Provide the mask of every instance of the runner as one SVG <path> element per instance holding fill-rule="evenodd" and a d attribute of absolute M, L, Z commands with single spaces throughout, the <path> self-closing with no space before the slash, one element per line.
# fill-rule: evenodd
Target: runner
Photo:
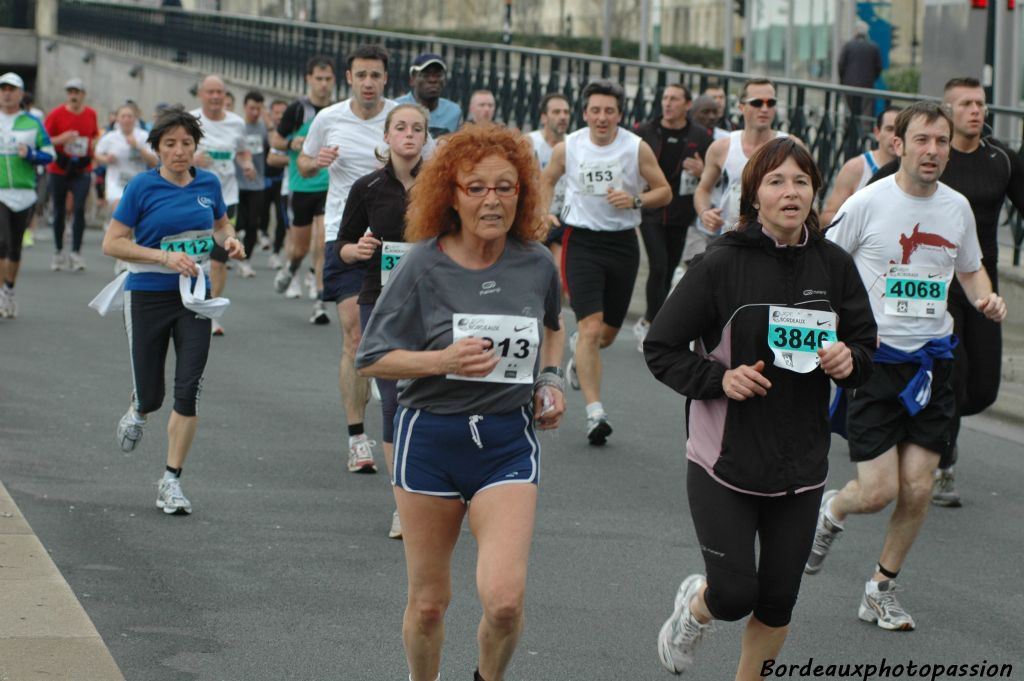
<path fill-rule="evenodd" d="M 585 128 L 573 133 L 555 147 L 543 178 L 549 198 L 563 174 L 566 180 L 562 266 L 570 300 L 577 317 L 577 328 L 569 344 L 572 352 L 567 371 L 573 388 L 581 387 L 586 401 L 587 437 L 591 445 L 604 445 L 612 431 L 600 395 L 602 371 L 600 351 L 614 341 L 626 316 L 639 264 L 639 246 L 636 234 L 643 208 L 659 208 L 671 202 L 671 189 L 650 146 L 634 134 L 619 127 L 626 95 L 619 84 L 602 80 L 589 83 L 583 90 Z M 548 215 L 553 227 L 561 224 L 557 217 Z"/>
<path fill-rule="evenodd" d="M 644 349 L 649 368 L 660 381 L 687 397 L 687 496 L 707 575 L 695 574 L 683 581 L 676 594 L 673 615 L 664 623 L 658 638 L 659 659 L 668 670 L 679 675 L 692 667 L 697 647 L 715 619 L 735 621 L 748 616 L 736 677 L 738 681 L 760 680 L 763 661 L 777 658 L 787 636 L 827 472 L 830 437 L 828 410 L 830 379 L 845 387 L 857 387 L 869 376 L 876 329 L 867 297 L 851 257 L 822 237 L 813 203 L 822 180 L 813 157 L 793 139 L 780 139 L 761 146 L 744 169 L 738 229 L 723 236 L 689 269 L 652 324 Z"/>
<path fill-rule="evenodd" d="M 293 218 L 288 234 L 285 265 L 277 274 L 274 281 L 275 290 L 289 298 L 301 298 L 301 282 L 296 277 L 303 260 L 312 247 L 314 276 L 313 288 L 308 293 L 315 299 L 310 324 L 326 325 L 330 322 L 322 299 L 324 254 L 322 250 L 324 223 L 329 177 L 324 168 L 308 176 L 304 175 L 298 165 L 305 138 L 316 115 L 332 103 L 336 84 L 336 64 L 330 56 L 316 55 L 307 62 L 305 79 L 307 88 L 306 96 L 296 100 L 287 108 L 276 131 L 270 136 L 272 147 L 289 153 L 288 185 L 291 196 Z"/>
<path fill-rule="evenodd" d="M 730 131 L 717 126 L 722 116 L 722 111 L 716 99 L 706 94 L 695 99 L 691 111 L 691 117 L 692 121 L 708 129 L 711 133 L 714 141 L 730 137 Z M 710 233 L 698 216 L 686 233 L 682 261 L 687 267 L 697 255 L 704 252 L 712 239 L 718 235 Z M 728 179 L 727 174 L 723 172 L 718 181 L 714 184 L 710 194 L 710 202 L 712 206 L 721 205 L 728 185 Z"/>
<path fill-rule="evenodd" d="M 175 350 L 174 403 L 168 424 L 168 448 L 165 474 L 160 480 L 156 505 L 166 514 L 189 514 L 193 507 L 181 489 L 180 476 L 197 429 L 199 396 L 209 351 L 211 333 L 208 306 L 216 306 L 220 301 L 202 299 L 208 284 L 203 266 L 215 240 L 232 258 L 244 257 L 244 250 L 229 221 L 216 174 L 192 167 L 203 132 L 202 123 L 179 106 L 167 109 L 154 124 L 148 140 L 160 158 L 160 167 L 143 173 L 129 183 L 102 242 L 104 254 L 129 262 L 130 274 L 124 275 L 124 317 L 131 359 L 132 391 L 130 407 L 117 424 L 117 439 L 123 451 L 130 452 L 139 444 L 148 416 L 160 408 L 165 394 L 164 377 L 168 345 L 173 338 Z"/>
<path fill-rule="evenodd" d="M 406 239 L 419 242 L 404 258 L 375 305 L 357 361 L 363 375 L 407 381 L 399 398 L 393 483 L 402 525 L 408 577 L 408 599 L 403 622 L 403 638 L 412 681 L 435 681 L 439 674 L 445 611 L 451 596 L 451 559 L 466 515 L 477 545 L 476 591 L 483 611 L 478 630 L 479 655 L 475 681 L 502 681 L 522 630 L 527 568 L 536 508 L 540 450 L 534 428 L 556 428 L 564 409 L 560 364 L 564 339 L 560 317 L 558 272 L 539 240 L 544 235 L 537 164 L 529 144 L 519 133 L 502 127 L 473 125 L 449 136 L 419 174 L 409 207 Z"/>
<path fill-rule="evenodd" d="M 353 184 L 346 202 L 340 232 L 335 243 L 340 259 L 347 264 L 365 263 L 365 272 L 358 298 L 361 329 L 365 333 L 367 323 L 384 284 L 410 245 L 405 243 L 404 232 L 407 193 L 412 187 L 421 164 L 423 146 L 426 142 L 429 113 L 419 104 L 401 104 L 392 109 L 386 117 L 384 139 L 390 150 L 379 159 L 386 162 L 385 167 L 360 178 Z M 379 390 L 383 424 L 382 445 L 389 474 L 393 477 L 394 417 L 397 410 L 397 381 L 377 378 L 376 383 Z M 389 537 L 401 539 L 401 526 L 397 510 L 394 510 Z"/>
<path fill-rule="evenodd" d="M 41 121 L 21 109 L 24 86 L 22 78 L 16 73 L 8 72 L 0 76 L 0 276 L 3 280 L 0 286 L 0 318 L 15 318 L 18 313 L 15 291 L 25 233 L 33 216 L 35 205 L 38 197 L 36 187 L 38 177 L 36 167 L 45 165 L 53 159 L 54 150 Z"/>
<path fill-rule="evenodd" d="M 998 292 L 998 253 L 997 230 L 1004 202 L 1008 198 L 1020 213 L 1024 213 L 1024 165 L 1019 155 L 998 140 L 983 135 L 986 110 L 984 87 L 974 78 L 954 78 L 945 85 L 944 102 L 953 119 L 954 131 L 948 163 L 940 181 L 967 197 L 974 214 L 984 267 L 994 289 Z M 932 502 L 940 506 L 959 507 L 962 502 L 955 484 L 954 465 L 959 457 L 957 443 L 961 417 L 980 413 L 993 404 L 998 396 L 1002 364 L 1002 336 L 1000 326 L 978 313 L 955 279 L 949 292 L 948 309 L 954 319 L 954 333 L 960 341 L 954 351 L 954 385 L 958 411 L 952 435 L 954 446 L 951 452 L 940 461 L 934 484 Z M 879 178 L 896 172 L 897 164 L 893 162 L 878 172 Z"/>
<path fill-rule="evenodd" d="M 266 159 L 265 150 L 268 144 L 268 131 L 263 119 L 263 94 L 257 91 L 248 91 L 244 97 L 243 104 L 245 144 L 255 171 L 254 177 L 247 175 L 241 165 L 236 164 L 236 172 L 239 184 L 239 205 L 236 228 L 240 232 L 244 231 L 244 242 L 246 257 L 240 264 L 240 273 L 243 278 L 251 278 L 256 275 L 251 265 L 251 259 L 257 248 L 258 239 L 265 231 L 266 227 L 263 221 L 267 213 L 265 203 L 266 177 Z"/>
<path fill-rule="evenodd" d="M 53 225 L 55 252 L 51 266 L 54 271 L 69 269 L 76 271 L 84 271 L 86 266 L 81 251 L 86 226 L 85 210 L 91 179 L 93 146 L 100 133 L 96 111 L 85 105 L 85 84 L 80 78 L 72 78 L 65 83 L 66 101 L 51 111 L 44 123 L 47 132 L 55 148 L 56 157 L 47 167 L 53 210 Z M 72 194 L 73 215 L 72 228 L 72 247 L 69 259 L 64 250 L 64 238 L 67 194 Z"/>
<path fill-rule="evenodd" d="M 895 151 L 893 145 L 895 121 L 901 108 L 889 105 L 877 116 L 873 134 L 878 144 L 878 149 L 866 151 L 846 162 L 836 176 L 831 193 L 822 212 L 822 224 L 829 225 L 842 204 L 857 191 L 866 186 L 878 170 L 895 159 Z"/>
<path fill-rule="evenodd" d="M 708 132 L 699 126 L 690 124 L 688 118 L 692 96 L 687 86 L 677 83 L 664 86 L 661 100 L 662 116 L 638 126 L 637 133 L 654 151 L 660 167 L 672 189 L 672 200 L 666 207 L 643 210 L 640 228 L 648 261 L 648 276 L 646 286 L 646 311 L 633 327 L 639 353 L 643 351 L 643 343 L 651 323 L 670 291 L 676 268 L 681 260 L 688 228 L 695 218 L 693 194 L 699 182 L 704 165 L 703 160 L 712 141 Z"/>
<path fill-rule="evenodd" d="M 405 95 L 397 98 L 396 103 L 419 103 L 430 112 L 430 134 L 435 138 L 458 130 L 462 124 L 462 112 L 458 104 L 441 96 L 446 83 L 447 67 L 442 57 L 436 54 L 426 53 L 418 56 L 410 67 L 410 80 L 411 90 Z"/>
<path fill-rule="evenodd" d="M 483 89 L 474 91 L 471 95 L 467 111 L 466 121 L 480 124 L 494 122 L 496 111 L 496 101 L 494 95 L 490 90 Z"/>
<path fill-rule="evenodd" d="M 703 228 L 710 234 L 716 235 L 733 228 L 738 212 L 743 167 L 752 153 L 762 145 L 775 138 L 788 137 L 787 133 L 773 130 L 771 126 L 775 118 L 777 101 L 773 82 L 766 78 L 754 78 L 745 82 L 742 89 L 742 95 L 738 108 L 744 119 L 744 129 L 731 132 L 728 140 L 717 140 L 710 146 L 705 161 L 705 169 L 694 195 L 694 205 Z M 715 205 L 711 203 L 712 192 L 723 173 L 727 175 L 727 186 L 720 204 Z"/>
<path fill-rule="evenodd" d="M 198 89 L 201 107 L 192 111 L 192 115 L 199 119 L 203 129 L 203 135 L 195 155 L 195 164 L 214 173 L 220 181 L 229 219 L 235 219 L 239 198 L 239 188 L 235 161 L 246 177 L 255 178 L 256 172 L 251 153 L 246 146 L 244 119 L 225 108 L 225 85 L 222 79 L 214 74 L 203 79 Z M 210 258 L 211 262 L 209 273 L 213 297 L 220 297 L 226 285 L 228 252 L 216 244 Z M 218 320 L 213 318 L 211 328 L 212 335 L 222 336 L 225 330 Z"/>
<path fill-rule="evenodd" d="M 982 263 L 973 214 L 967 199 L 939 181 L 948 161 L 953 124 L 941 105 L 920 101 L 904 109 L 897 117 L 895 147 L 900 160 L 899 172 L 854 194 L 842 206 L 827 237 L 852 254 L 869 295 L 880 338 L 872 378 L 849 399 L 847 425 L 850 457 L 857 465 L 857 478 L 824 495 L 807 573 L 817 573 L 849 514 L 877 513 L 896 500 L 877 565 L 862 594 L 858 617 L 887 630 L 912 630 L 916 623 L 895 597 L 896 580 L 928 511 L 933 477 L 941 456 L 950 454 L 956 405 L 952 384 L 953 321 L 947 309 L 947 289 L 955 273 L 976 308 L 992 321 L 1002 321 L 1007 313 L 1004 302 L 993 290 Z"/>
<path fill-rule="evenodd" d="M 304 177 L 311 177 L 326 168 L 330 180 L 326 204 L 325 227 L 324 301 L 336 303 L 343 341 L 339 372 L 339 385 L 349 433 L 348 471 L 355 473 L 376 473 L 372 449 L 373 442 L 365 435 L 364 420 L 367 399 L 368 381 L 355 373 L 354 358 L 361 337 L 358 300 L 364 276 L 364 266 L 346 265 L 339 259 L 335 245 L 349 191 L 356 180 L 378 168 L 380 164 L 375 153 L 383 138 L 386 118 L 395 103 L 382 97 L 387 80 L 388 52 L 378 44 L 357 47 L 347 58 L 346 80 L 351 87 L 352 97 L 324 109 L 317 115 L 309 129 L 298 159 L 298 167 Z"/>
<path fill-rule="evenodd" d="M 568 99 L 560 93 L 547 93 L 541 101 L 540 128 L 531 132 L 528 136 L 534 147 L 535 154 L 543 171 L 550 161 L 553 147 L 562 142 L 570 124 L 571 108 Z M 551 228 L 544 242 L 551 252 L 556 263 L 561 263 L 562 237 L 564 228 L 559 224 Z M 559 216 L 563 208 L 565 195 L 565 179 L 563 176 L 556 185 L 549 209 L 549 215 Z"/>
<path fill-rule="evenodd" d="M 721 111 L 716 100 L 707 95 L 702 95 L 695 99 L 690 110 L 690 116 L 693 122 L 706 128 L 716 141 L 729 136 L 729 131 L 717 126 L 718 121 L 721 117 Z"/>
<path fill-rule="evenodd" d="M 265 228 L 269 231 L 271 212 L 273 212 L 275 228 L 270 255 L 268 259 L 268 266 L 273 269 L 280 269 L 283 265 L 281 254 L 289 226 L 287 196 L 285 192 L 285 170 L 289 163 L 288 153 L 271 147 L 268 140 L 268 147 L 266 151 L 266 188 L 264 196 L 265 200 L 262 221 Z M 274 135 L 289 103 L 278 99 L 271 102 L 268 129 L 270 135 Z"/>
<path fill-rule="evenodd" d="M 105 133 L 95 147 L 95 160 L 106 167 L 106 198 L 113 213 L 127 185 L 133 178 L 159 163 L 157 156 L 147 142 L 148 133 L 139 126 L 132 106 L 125 104 L 116 111 L 115 129 Z"/>

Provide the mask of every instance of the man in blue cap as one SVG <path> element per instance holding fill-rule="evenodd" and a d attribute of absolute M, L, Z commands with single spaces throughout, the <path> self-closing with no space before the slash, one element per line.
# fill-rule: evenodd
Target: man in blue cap
<path fill-rule="evenodd" d="M 418 103 L 426 108 L 430 112 L 429 129 L 431 136 L 436 137 L 456 131 L 462 123 L 462 110 L 455 102 L 440 96 L 444 89 L 447 69 L 443 58 L 437 54 L 425 53 L 416 58 L 410 68 L 410 92 L 396 100 L 397 103 Z"/>

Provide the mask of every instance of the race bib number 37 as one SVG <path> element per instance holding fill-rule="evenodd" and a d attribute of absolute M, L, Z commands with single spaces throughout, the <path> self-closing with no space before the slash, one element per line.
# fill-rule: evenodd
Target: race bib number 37
<path fill-rule="evenodd" d="M 468 377 L 452 374 L 447 375 L 447 379 L 470 381 L 521 384 L 532 384 L 534 380 L 533 372 L 540 341 L 537 320 L 532 317 L 454 313 L 453 318 L 453 342 L 472 337 L 489 340 L 495 353 L 499 356 L 499 362 L 493 371 L 485 377 Z"/>
<path fill-rule="evenodd" d="M 938 318 L 946 313 L 948 286 L 952 278 L 952 270 L 948 268 L 896 264 L 890 266 L 885 279 L 884 310 L 888 315 L 933 318 Z"/>
<path fill-rule="evenodd" d="M 413 244 L 402 242 L 395 242 L 383 241 L 381 247 L 381 268 L 380 275 L 382 287 L 387 285 L 392 272 L 398 265 L 402 257 L 412 248 Z"/>
<path fill-rule="evenodd" d="M 798 373 L 809 373 L 819 366 L 820 360 L 816 352 L 826 342 L 833 343 L 837 341 L 837 316 L 834 312 L 776 306 L 769 306 L 768 343 L 774 357 L 774 366 Z"/>

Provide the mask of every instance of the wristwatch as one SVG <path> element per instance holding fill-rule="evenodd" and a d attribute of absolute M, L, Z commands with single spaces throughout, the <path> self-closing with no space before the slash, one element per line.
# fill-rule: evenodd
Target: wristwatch
<path fill-rule="evenodd" d="M 638 195 L 633 198 L 633 209 L 642 209 L 643 205 L 641 197 Z"/>
<path fill-rule="evenodd" d="M 543 374 L 547 373 L 552 374 L 560 378 L 564 379 L 564 371 L 560 367 L 554 366 L 548 366 L 541 369 L 539 373 Z"/>

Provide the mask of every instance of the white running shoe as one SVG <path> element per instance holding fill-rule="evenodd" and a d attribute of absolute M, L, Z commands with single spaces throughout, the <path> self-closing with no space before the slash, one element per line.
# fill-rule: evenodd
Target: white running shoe
<path fill-rule="evenodd" d="M 316 278 L 313 272 L 307 272 L 304 278 L 304 283 L 309 300 L 319 300 L 320 294 L 316 285 Z"/>
<path fill-rule="evenodd" d="M 593 415 L 587 417 L 587 436 L 590 444 L 596 446 L 603 446 L 607 441 L 608 437 L 613 431 L 609 423 L 605 412 L 601 411 Z"/>
<path fill-rule="evenodd" d="M 365 433 L 357 436 L 351 436 L 349 440 L 348 471 L 352 473 L 376 473 L 377 469 L 374 460 L 372 448 L 377 443 L 368 438 Z"/>
<path fill-rule="evenodd" d="M 331 323 L 323 302 L 319 300 L 315 300 L 313 308 L 313 313 L 310 319 L 310 324 L 321 325 L 326 325 Z"/>
<path fill-rule="evenodd" d="M 14 297 L 14 293 L 13 289 L 8 289 L 4 286 L 0 286 L 0 318 L 15 318 L 17 315 L 17 304 Z"/>
<path fill-rule="evenodd" d="M 51 262 L 51 271 L 64 271 L 67 267 L 67 259 L 64 251 L 55 252 Z"/>
<path fill-rule="evenodd" d="M 914 619 L 905 610 L 897 600 L 895 594 L 897 587 L 895 580 L 888 579 L 877 583 L 877 591 L 869 593 L 866 586 L 858 612 L 859 619 L 868 622 L 874 623 L 881 628 L 892 631 L 912 631 L 915 627 Z"/>
<path fill-rule="evenodd" d="M 289 283 L 286 285 L 287 289 L 284 294 L 287 299 L 300 299 L 302 296 L 302 288 L 301 283 L 297 277 L 289 275 Z M 287 268 L 283 268 L 280 272 L 287 272 Z"/>
<path fill-rule="evenodd" d="M 274 287 L 276 292 L 280 294 L 283 293 L 288 297 L 289 297 L 285 290 L 290 290 L 290 285 L 293 280 L 293 276 L 287 267 L 281 267 L 275 276 L 274 281 Z"/>
<path fill-rule="evenodd" d="M 283 265 L 282 261 L 280 257 L 277 253 L 271 253 L 268 259 L 268 267 L 276 270 L 281 269 Z"/>
<path fill-rule="evenodd" d="M 839 490 L 828 490 L 823 494 L 811 550 L 805 566 L 804 573 L 811 575 L 816 574 L 821 571 L 825 559 L 834 541 L 844 529 L 843 525 L 832 522 L 826 515 L 826 509 L 833 498 L 838 495 Z"/>
<path fill-rule="evenodd" d="M 402 530 L 398 511 L 396 509 L 393 513 L 392 520 L 388 536 L 394 539 L 402 539 Z"/>
<path fill-rule="evenodd" d="M 240 265 L 240 274 L 242 278 L 253 278 L 256 276 L 254 270 L 251 265 L 248 261 L 242 261 Z"/>
<path fill-rule="evenodd" d="M 156 506 L 161 509 L 166 514 L 190 514 L 193 510 L 190 502 L 183 494 L 180 484 L 180 480 L 176 477 L 164 477 L 158 483 L 158 497 L 156 501 Z"/>
<path fill-rule="evenodd" d="M 658 637 L 658 648 L 659 658 L 663 666 L 673 674 L 681 674 L 690 669 L 694 662 L 694 654 L 702 640 L 703 636 L 711 630 L 711 624 L 699 624 L 690 611 L 690 603 L 707 581 L 701 574 L 694 574 L 686 578 L 681 584 L 676 594 L 673 613 L 663 624 Z"/>
<path fill-rule="evenodd" d="M 267 234 L 260 232 L 258 239 L 258 246 L 260 250 L 266 251 L 271 249 L 272 243 Z"/>
<path fill-rule="evenodd" d="M 86 265 L 83 257 L 78 253 L 72 252 L 70 255 L 70 270 L 77 272 L 86 270 Z"/>
<path fill-rule="evenodd" d="M 211 335 L 221 337 L 225 335 L 225 330 L 223 326 L 216 320 L 211 320 Z"/>
<path fill-rule="evenodd" d="M 651 325 L 642 317 L 633 325 L 633 332 L 637 342 L 637 348 L 638 352 L 643 353 L 643 344 Z"/>
<path fill-rule="evenodd" d="M 575 363 L 575 354 L 578 337 L 578 332 L 574 332 L 571 336 L 569 341 L 570 351 L 570 359 L 568 360 L 565 373 L 569 381 L 570 387 L 575 390 L 579 390 L 580 386 Z"/>
<path fill-rule="evenodd" d="M 117 439 L 121 449 L 124 452 L 130 452 L 134 450 L 143 435 L 143 427 L 146 421 L 138 416 L 133 407 L 129 407 L 128 411 L 123 415 L 119 421 L 117 428 Z"/>

